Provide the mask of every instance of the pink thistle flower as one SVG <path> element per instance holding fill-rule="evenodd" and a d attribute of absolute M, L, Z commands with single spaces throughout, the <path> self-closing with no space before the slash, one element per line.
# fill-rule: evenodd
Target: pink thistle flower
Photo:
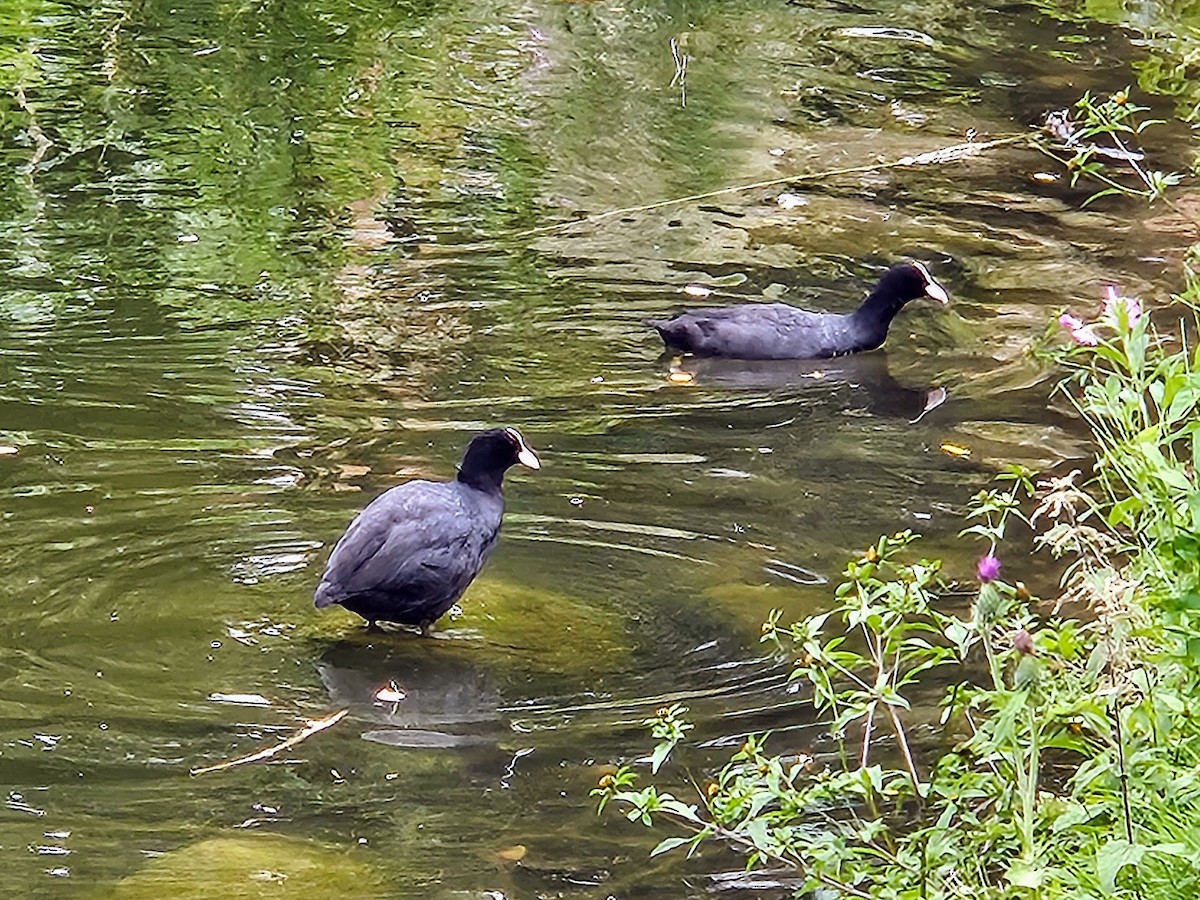
<path fill-rule="evenodd" d="M 1140 302 L 1135 298 L 1120 296 L 1115 286 L 1109 285 L 1106 294 L 1104 317 L 1117 326 L 1120 322 L 1122 309 L 1126 317 L 1130 328 L 1135 327 L 1142 315 L 1142 308 Z"/>
<path fill-rule="evenodd" d="M 1067 313 L 1063 313 L 1059 318 L 1059 324 L 1070 333 L 1073 340 L 1080 345 L 1095 346 L 1100 343 L 1100 339 L 1094 330 L 1094 326 L 1084 322 L 1080 319 Z"/>
<path fill-rule="evenodd" d="M 994 581 L 999 575 L 1002 566 L 1000 560 L 990 553 L 979 559 L 977 566 L 977 574 L 980 581 L 985 584 Z"/>
<path fill-rule="evenodd" d="M 1070 331 L 1073 331 L 1084 326 L 1084 322 L 1080 319 L 1068 313 L 1063 312 L 1058 319 L 1060 326 Z"/>

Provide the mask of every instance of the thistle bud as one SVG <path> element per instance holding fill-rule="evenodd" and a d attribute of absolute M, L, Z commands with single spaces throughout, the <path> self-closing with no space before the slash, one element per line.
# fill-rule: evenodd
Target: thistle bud
<path fill-rule="evenodd" d="M 1037 652 L 1033 636 L 1025 629 L 1023 628 L 1016 632 L 1013 638 L 1013 646 L 1018 652 L 1024 656 L 1036 655 Z"/>

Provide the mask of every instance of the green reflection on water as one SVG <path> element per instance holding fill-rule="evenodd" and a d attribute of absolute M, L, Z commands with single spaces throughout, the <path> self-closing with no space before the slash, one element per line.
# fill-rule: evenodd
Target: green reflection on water
<path fill-rule="evenodd" d="M 380 873 L 344 852 L 325 849 L 299 841 L 267 836 L 248 835 L 236 838 L 216 838 L 185 846 L 153 862 L 142 871 L 125 879 L 108 895 L 117 900 L 139 900 L 167 895 L 178 897 L 272 897 L 284 892 L 290 898 L 369 898 L 387 896 Z"/>

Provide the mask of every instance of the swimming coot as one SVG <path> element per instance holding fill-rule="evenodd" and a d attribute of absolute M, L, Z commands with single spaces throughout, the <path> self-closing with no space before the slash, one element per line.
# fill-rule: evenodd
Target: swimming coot
<path fill-rule="evenodd" d="M 698 355 L 747 359 L 811 359 L 832 357 L 875 349 L 884 344 L 890 322 L 906 303 L 924 295 L 946 304 L 950 301 L 947 294 L 921 263 L 897 264 L 889 269 L 859 308 L 850 314 L 811 312 L 784 304 L 748 304 L 734 307 L 702 309 L 683 313 L 669 320 L 652 320 L 647 323 L 657 329 L 668 348 Z"/>
<path fill-rule="evenodd" d="M 356 517 L 333 550 L 313 600 L 318 609 L 338 604 L 366 619 L 371 627 L 379 620 L 417 626 L 426 635 L 432 623 L 449 610 L 480 571 L 496 544 L 504 510 L 502 483 L 506 470 L 517 462 L 535 470 L 541 466 L 538 457 L 514 427 L 485 431 L 472 439 L 454 482 L 411 481 L 393 488 L 376 498 Z"/>

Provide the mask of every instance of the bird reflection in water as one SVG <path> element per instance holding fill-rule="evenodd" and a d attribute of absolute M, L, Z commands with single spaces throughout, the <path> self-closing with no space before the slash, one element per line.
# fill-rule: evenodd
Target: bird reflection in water
<path fill-rule="evenodd" d="M 663 356 L 668 363 L 667 382 L 673 385 L 686 386 L 692 385 L 745 390 L 770 390 L 790 387 L 814 393 L 849 387 L 855 407 L 875 415 L 906 418 L 914 423 L 946 400 L 947 393 L 944 387 L 908 387 L 891 375 L 885 351 L 817 360 L 744 360 L 715 357 Z"/>
<path fill-rule="evenodd" d="M 492 674 L 454 649 L 450 651 L 422 642 L 416 646 L 407 641 L 390 649 L 379 642 L 342 641 L 329 646 L 317 662 L 318 674 L 335 707 L 349 707 L 357 721 L 371 725 L 363 734 L 364 739 L 397 747 L 416 748 L 441 748 L 495 744 L 496 735 L 503 729 L 500 712 L 501 696 Z"/>

